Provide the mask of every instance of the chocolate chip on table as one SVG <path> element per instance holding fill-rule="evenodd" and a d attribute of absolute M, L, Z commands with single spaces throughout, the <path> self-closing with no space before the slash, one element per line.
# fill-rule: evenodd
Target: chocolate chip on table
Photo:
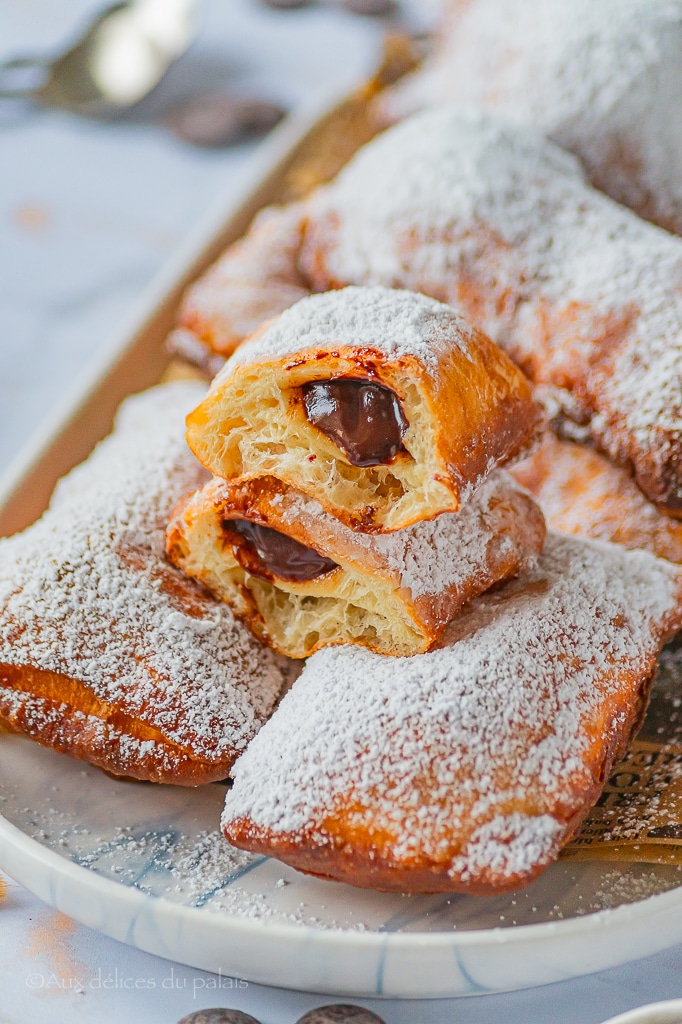
<path fill-rule="evenodd" d="M 397 0 L 341 0 L 341 5 L 350 12 L 361 15 L 378 16 L 394 13 L 398 6 Z"/>
<path fill-rule="evenodd" d="M 183 101 L 166 112 L 163 118 L 165 125 L 184 141 L 197 145 L 209 147 L 220 147 L 232 144 L 248 136 L 264 134 L 271 130 L 281 120 L 285 112 L 280 106 L 269 101 L 230 96 L 222 93 L 206 93 Z"/>
<path fill-rule="evenodd" d="M 254 1017 L 241 1011 L 224 1008 L 211 1008 L 194 1012 L 182 1018 L 177 1024 L 261 1024 Z"/>
<path fill-rule="evenodd" d="M 385 1024 L 384 1020 L 367 1009 L 357 1006 L 342 1004 L 336 1004 L 317 1008 L 301 1016 L 295 1024 Z"/>

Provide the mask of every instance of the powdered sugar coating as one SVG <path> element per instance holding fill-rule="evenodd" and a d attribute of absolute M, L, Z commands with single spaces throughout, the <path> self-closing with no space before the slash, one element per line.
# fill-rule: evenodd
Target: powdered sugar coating
<path fill-rule="evenodd" d="M 96 697 L 160 730 L 167 739 L 191 750 L 196 757 L 218 762 L 232 750 L 241 750 L 273 708 L 285 677 L 285 662 L 260 646 L 222 603 L 216 601 L 164 561 L 164 529 L 173 505 L 207 478 L 185 445 L 183 417 L 205 393 L 200 385 L 183 383 L 157 388 L 123 404 L 115 434 L 100 444 L 92 456 L 59 484 L 48 512 L 25 533 L 0 541 L 0 664 L 37 667 L 81 681 Z M 149 755 L 148 740 L 140 742 L 92 719 L 88 727 L 120 744 L 122 766 Z"/>
<path fill-rule="evenodd" d="M 594 183 L 620 202 L 672 230 L 682 231 L 682 135 L 675 129 L 682 86 L 682 0 L 550 0 L 534 3 L 526 0 L 454 0 L 442 39 L 426 66 L 397 87 L 381 104 L 393 120 L 424 106 L 455 102 L 486 107 L 543 133 L 581 158 Z"/>
<path fill-rule="evenodd" d="M 322 848 L 332 841 L 328 825 L 345 812 L 355 828 L 381 836 L 381 855 L 398 863 L 424 857 L 440 863 L 450 855 L 448 874 L 467 883 L 493 872 L 499 880 L 525 874 L 555 856 L 575 814 L 585 813 L 586 794 L 594 799 L 601 762 L 592 745 L 612 755 L 627 737 L 626 720 L 667 633 L 680 623 L 678 570 L 643 552 L 627 552 L 613 545 L 551 535 L 535 570 L 499 591 L 480 597 L 449 626 L 447 645 L 426 654 L 404 659 L 389 659 L 360 648 L 328 648 L 313 655 L 279 709 L 233 768 L 235 786 L 226 799 L 223 826 L 244 819 L 252 826 L 278 836 L 300 836 Z"/>
<path fill-rule="evenodd" d="M 510 532 L 500 539 L 501 520 L 493 511 L 503 502 L 508 502 L 521 491 L 506 472 L 498 470 L 478 488 L 458 513 L 445 513 L 432 520 L 419 522 L 407 528 L 388 534 L 364 534 L 350 530 L 328 513 L 313 499 L 297 491 L 292 501 L 284 497 L 281 514 L 283 525 L 303 518 L 306 526 L 314 528 L 320 551 L 334 558 L 340 537 L 344 555 L 357 562 L 365 569 L 393 579 L 396 585 L 408 589 L 413 599 L 460 590 L 474 578 L 486 574 L 488 549 L 493 542 L 519 549 L 521 564 L 532 565 L 539 542 L 539 525 L 533 522 L 527 533 L 519 522 L 505 523 Z"/>
<path fill-rule="evenodd" d="M 665 500 L 665 487 L 680 488 L 678 464 L 682 454 L 682 241 L 646 223 L 587 185 L 575 159 L 530 132 L 514 127 L 489 114 L 444 108 L 415 116 L 367 145 L 332 184 L 314 195 L 302 261 L 320 279 L 413 288 L 439 297 L 464 311 L 537 381 L 572 392 L 566 408 L 587 420 L 598 443 L 617 461 L 632 463 L 646 492 L 656 500 Z"/>
<path fill-rule="evenodd" d="M 466 355 L 473 336 L 472 326 L 450 308 L 439 302 L 411 292 L 379 287 L 365 288 L 347 287 L 303 299 L 283 312 L 272 325 L 241 346 L 228 362 L 217 381 L 227 378 L 233 367 L 257 360 L 273 360 L 298 353 L 308 348 L 330 348 L 347 345 L 375 349 L 390 359 L 398 359 L 403 356 L 415 356 L 429 370 L 436 372 L 439 354 L 456 344 Z"/>

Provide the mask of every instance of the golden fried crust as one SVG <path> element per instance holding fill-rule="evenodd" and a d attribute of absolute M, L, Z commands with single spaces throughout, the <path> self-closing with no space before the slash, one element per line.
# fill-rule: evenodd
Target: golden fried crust
<path fill-rule="evenodd" d="M 28 736 L 39 743 L 117 775 L 148 781 L 186 786 L 195 786 L 224 779 L 229 771 L 229 761 L 212 762 L 196 757 L 191 747 L 184 747 L 165 736 L 161 730 L 95 697 L 93 693 L 79 681 L 57 673 L 33 668 L 0 664 L 0 721 L 5 729 Z"/>
<path fill-rule="evenodd" d="M 229 483 L 217 478 L 177 506 L 167 532 L 167 552 L 171 561 L 224 600 L 257 636 L 290 657 L 307 657 L 316 650 L 332 644 L 357 643 L 384 654 L 405 656 L 427 650 L 436 640 L 449 620 L 464 604 L 494 584 L 522 570 L 541 552 L 545 536 L 544 518 L 532 499 L 500 471 L 492 476 L 457 514 L 448 514 L 388 535 L 358 534 L 327 513 L 313 500 L 272 477 Z M 242 538 L 228 528 L 231 520 L 247 520 L 278 531 L 336 563 L 334 570 L 307 582 L 286 582 L 269 572 L 264 580 L 262 563 L 252 566 Z"/>
<path fill-rule="evenodd" d="M 275 714 L 233 768 L 234 786 L 227 796 L 221 826 L 232 844 L 279 858 L 301 870 L 359 886 L 409 892 L 459 891 L 484 894 L 509 890 L 529 883 L 556 858 L 595 802 L 614 762 L 623 755 L 643 716 L 660 648 L 682 623 L 682 579 L 679 569 L 644 552 L 627 552 L 617 546 L 551 534 L 536 569 L 475 600 L 453 620 L 437 648 L 416 658 L 389 661 L 353 647 L 315 653 Z"/>
<path fill-rule="evenodd" d="M 201 462 L 213 473 L 227 479 L 273 476 L 310 495 L 349 528 L 366 532 L 390 532 L 447 511 L 456 511 L 492 469 L 516 458 L 534 444 L 542 418 L 528 381 L 495 344 L 444 305 L 411 293 L 378 288 L 348 288 L 305 300 L 257 331 L 217 377 L 207 397 L 188 418 L 188 443 Z M 351 465 L 337 445 L 307 420 L 302 399 L 303 384 L 339 378 L 365 379 L 391 389 L 397 395 L 409 424 L 401 451 L 388 464 L 362 468 Z M 412 342 L 403 342 L 407 316 L 415 318 Z M 358 339 L 349 345 L 343 336 L 352 334 Z"/>
<path fill-rule="evenodd" d="M 128 400 L 119 413 L 116 431 L 82 464 L 61 481 L 43 518 L 22 533 L 0 540 L 0 724 L 117 775 L 193 786 L 226 777 L 235 759 L 273 709 L 288 675 L 285 663 L 255 641 L 227 607 L 165 560 L 163 552 L 165 524 L 179 497 L 204 483 L 205 474 L 184 443 L 183 413 L 204 393 L 201 386 L 176 382 Z"/>
<path fill-rule="evenodd" d="M 682 524 L 664 514 L 644 496 L 627 470 L 614 465 L 597 452 L 587 447 L 558 439 L 554 434 L 548 433 L 538 451 L 512 468 L 513 477 L 534 495 L 542 507 L 551 528 L 565 533 L 581 535 L 614 542 L 629 548 L 644 548 L 659 557 L 682 564 Z"/>
<path fill-rule="evenodd" d="M 195 343 L 199 343 L 216 355 L 226 357 L 264 321 L 279 313 L 309 293 L 308 285 L 297 268 L 297 254 L 300 248 L 305 225 L 303 204 L 294 204 L 286 207 L 265 209 L 258 215 L 246 236 L 230 248 L 185 294 L 179 316 L 177 341 L 179 349 L 183 348 L 182 333 L 188 333 Z"/>

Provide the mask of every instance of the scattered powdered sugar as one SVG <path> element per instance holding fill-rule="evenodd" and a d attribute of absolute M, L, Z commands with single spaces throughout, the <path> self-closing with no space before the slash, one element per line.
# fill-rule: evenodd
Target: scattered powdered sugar
<path fill-rule="evenodd" d="M 538 381 L 572 391 L 583 419 L 592 420 L 592 431 L 615 459 L 630 461 L 664 480 L 669 469 L 675 479 L 682 441 L 682 241 L 646 223 L 587 185 L 574 158 L 534 134 L 485 113 L 444 108 L 422 113 L 388 131 L 360 151 L 334 183 L 314 194 L 302 261 L 331 281 L 413 288 L 461 308 Z"/>
<path fill-rule="evenodd" d="M 549 0 L 531 4 L 526 0 L 474 0 L 453 4 L 444 35 L 427 65 L 397 86 L 381 103 L 386 114 L 394 119 L 425 106 L 454 102 L 486 107 L 540 131 L 581 158 L 596 184 L 621 202 L 677 231 L 682 230 L 682 136 L 671 128 L 678 116 L 678 98 L 682 91 L 682 2 L 675 0 Z"/>
<path fill-rule="evenodd" d="M 349 287 L 305 298 L 283 312 L 276 321 L 261 334 L 242 345 L 226 365 L 218 380 L 228 377 L 235 366 L 257 360 L 284 357 L 312 348 L 330 349 L 346 345 L 374 349 L 393 360 L 406 356 L 416 356 L 428 370 L 435 372 L 440 354 L 456 345 L 467 355 L 472 337 L 472 327 L 449 307 L 422 295 L 379 287 L 368 288 Z"/>
<path fill-rule="evenodd" d="M 638 876 L 632 871 L 626 873 L 616 870 L 607 873 L 603 876 L 601 885 L 594 895 L 593 905 L 586 908 L 587 912 L 597 910 L 617 907 L 623 904 L 639 901 L 672 889 L 680 885 L 680 878 L 672 876 L 666 880 L 658 871 L 646 871 Z M 678 872 L 681 866 L 677 867 Z"/>
<path fill-rule="evenodd" d="M 315 654 L 277 711 L 233 768 L 235 786 L 227 796 L 223 824 L 245 817 L 253 826 L 280 834 L 306 834 L 306 841 L 327 842 L 324 822 L 350 803 L 364 828 L 388 834 L 391 858 L 426 856 L 438 861 L 459 841 L 462 849 L 450 871 L 465 881 L 493 869 L 510 878 L 549 860 L 561 845 L 570 816 L 582 810 L 600 765 L 588 761 L 594 728 L 622 738 L 624 718 L 653 667 L 665 634 L 680 623 L 678 569 L 644 552 L 629 552 L 610 544 L 551 535 L 536 569 L 496 592 L 480 596 L 450 625 L 445 646 L 426 654 L 402 659 L 383 657 L 357 647 L 329 648 Z"/>
<path fill-rule="evenodd" d="M 285 663 L 260 645 L 226 608 L 164 560 L 164 530 L 173 505 L 207 477 L 184 442 L 184 416 L 204 395 L 200 385 L 181 383 L 154 389 L 123 404 L 114 435 L 101 443 L 90 458 L 60 482 L 49 509 L 39 521 L 22 534 L 0 541 L 0 664 L 32 667 L 59 673 L 83 683 L 100 699 L 160 730 L 166 738 L 188 748 L 199 758 L 217 762 L 232 750 L 241 750 L 273 708 L 285 676 Z M 145 756 L 145 742 L 122 736 L 120 751 L 123 762 Z M 31 716 L 31 696 L 17 694 Z M 108 727 L 95 719 L 88 727 L 106 731 Z"/>
<path fill-rule="evenodd" d="M 485 573 L 490 545 L 496 543 L 516 548 L 523 563 L 530 566 L 541 542 L 540 513 L 536 523 L 528 523 L 528 506 L 516 503 L 521 490 L 505 471 L 496 471 L 475 492 L 457 514 L 445 513 L 432 520 L 420 522 L 389 534 L 364 534 L 347 529 L 321 507 L 313 498 L 296 491 L 292 501 L 278 495 L 282 523 L 287 524 L 301 519 L 314 528 L 320 551 L 332 558 L 339 557 L 336 548 L 340 537 L 344 555 L 356 558 L 363 567 L 384 576 L 388 574 L 398 586 L 408 589 L 414 599 L 427 595 L 437 595 L 461 587 L 475 576 Z M 499 507 L 505 502 L 510 509 L 503 518 Z M 500 533 L 506 530 L 506 537 L 500 537 Z"/>

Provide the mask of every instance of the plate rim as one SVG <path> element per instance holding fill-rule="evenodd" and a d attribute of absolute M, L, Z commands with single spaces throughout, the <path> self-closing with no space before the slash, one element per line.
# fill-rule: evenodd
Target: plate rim
<path fill-rule="evenodd" d="M 4 852 L 3 840 L 19 853 L 25 853 L 32 863 L 42 863 L 57 874 L 76 881 L 84 877 L 99 890 L 121 896 L 123 891 L 132 901 L 148 904 L 150 900 L 167 911 L 187 918 L 220 923 L 229 920 L 231 925 L 255 936 L 265 933 L 288 941 L 305 935 L 333 946 L 356 945 L 385 948 L 391 946 L 408 948 L 416 943 L 421 947 L 445 948 L 454 945 L 464 947 L 482 945 L 520 945 L 556 932 L 566 936 L 604 926 L 617 927 L 627 918 L 649 917 L 649 911 L 663 911 L 673 907 L 682 900 L 682 883 L 670 890 L 632 902 L 567 919 L 504 927 L 433 932 L 382 932 L 378 930 L 357 931 L 351 928 L 316 928 L 309 925 L 280 923 L 244 918 L 237 914 L 189 906 L 169 900 L 162 896 L 152 896 L 135 887 L 108 878 L 58 853 L 34 838 L 0 814 L 0 851 Z M 32 891 L 31 887 L 18 879 L 14 879 Z"/>

